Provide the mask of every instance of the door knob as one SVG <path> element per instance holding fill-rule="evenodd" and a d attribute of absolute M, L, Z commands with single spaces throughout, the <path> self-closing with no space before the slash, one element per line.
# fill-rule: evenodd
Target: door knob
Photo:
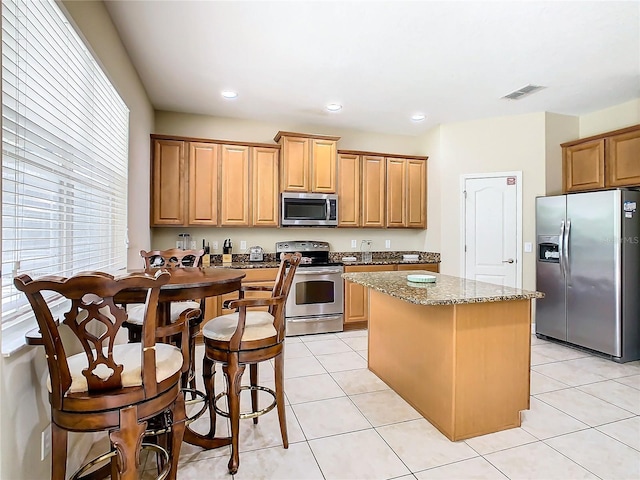
<path fill-rule="evenodd" d="M 507 259 L 509 260 L 503 260 L 502 263 L 510 263 L 510 264 L 515 262 L 515 260 L 511 258 Z"/>

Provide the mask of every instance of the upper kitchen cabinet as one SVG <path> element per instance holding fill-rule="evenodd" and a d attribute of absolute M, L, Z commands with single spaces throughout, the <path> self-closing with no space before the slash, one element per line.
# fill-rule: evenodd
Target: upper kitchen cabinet
<path fill-rule="evenodd" d="M 420 158 L 416 159 L 408 158 L 392 158 L 386 157 L 386 174 L 387 178 L 386 191 L 386 202 L 387 228 L 426 228 L 426 159 Z"/>
<path fill-rule="evenodd" d="M 640 186 L 640 125 L 630 127 L 562 144 L 563 156 L 563 183 L 565 192 L 570 192 L 601 189 L 606 188 Z"/>
<path fill-rule="evenodd" d="M 279 220 L 279 146 L 259 143 L 247 144 L 181 137 L 169 137 L 158 135 L 151 135 L 153 150 L 151 188 L 152 201 L 151 226 L 266 226 L 277 227 Z"/>
<path fill-rule="evenodd" d="M 423 229 L 427 227 L 427 163 L 426 159 L 409 159 L 407 162 L 407 202 L 406 227 L 413 228 L 421 228 Z"/>
<path fill-rule="evenodd" d="M 210 143 L 189 142 L 189 149 L 188 164 L 189 180 L 188 189 L 189 193 L 188 210 L 188 225 L 196 225 L 215 226 L 218 222 L 217 214 L 218 196 L 218 165 L 219 145 Z"/>
<path fill-rule="evenodd" d="M 385 203 L 386 199 L 385 192 L 385 158 L 380 156 L 366 155 L 362 155 L 362 212 L 361 227 L 376 227 L 381 228 L 386 226 L 385 221 Z"/>
<path fill-rule="evenodd" d="M 278 148 L 256 147 L 252 147 L 251 154 L 252 198 L 252 226 L 278 227 L 279 219 L 278 157 L 279 152 Z"/>
<path fill-rule="evenodd" d="M 319 135 L 313 135 L 280 131 L 273 139 L 281 145 L 280 186 L 281 191 L 301 192 L 336 193 L 336 165 L 337 157 L 336 152 L 338 137 Z"/>
<path fill-rule="evenodd" d="M 605 157 L 608 161 L 608 167 L 607 181 L 608 185 L 613 187 L 626 186 L 635 186 L 640 185 L 640 126 L 636 129 L 608 137 L 605 141 L 606 143 Z"/>
<path fill-rule="evenodd" d="M 220 191 L 220 226 L 250 226 L 250 194 L 249 169 L 250 147 L 239 145 L 221 145 Z"/>
<path fill-rule="evenodd" d="M 185 172 L 185 141 L 158 139 L 152 139 L 153 146 L 151 193 L 151 225 L 185 225 L 185 185 L 186 181 Z"/>
<path fill-rule="evenodd" d="M 569 146 L 563 148 L 563 167 L 565 191 L 569 192 L 574 191 L 591 190 L 605 187 L 605 139 L 600 139 Z"/>
<path fill-rule="evenodd" d="M 338 154 L 338 186 L 337 193 L 339 198 L 338 217 L 338 227 L 358 227 L 360 224 L 360 156 L 357 154 L 345 154 Z"/>

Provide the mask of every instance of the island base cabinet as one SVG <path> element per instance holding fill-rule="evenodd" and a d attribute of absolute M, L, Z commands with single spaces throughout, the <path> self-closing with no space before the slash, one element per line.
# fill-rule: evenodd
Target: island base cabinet
<path fill-rule="evenodd" d="M 370 289 L 368 362 L 370 369 L 452 441 L 456 441 L 520 426 L 520 412 L 529 408 L 530 376 L 530 300 L 526 300 L 435 306 L 416 305 Z"/>

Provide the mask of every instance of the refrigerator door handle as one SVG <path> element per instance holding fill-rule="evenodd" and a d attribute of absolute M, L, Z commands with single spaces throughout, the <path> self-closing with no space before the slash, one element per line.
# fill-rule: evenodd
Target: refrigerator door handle
<path fill-rule="evenodd" d="M 569 248 L 571 228 L 571 219 L 567 219 L 566 226 L 564 234 L 565 234 L 564 245 L 565 269 L 565 274 L 568 282 L 570 282 L 571 277 L 570 256 L 570 252 Z"/>
<path fill-rule="evenodd" d="M 565 223 L 563 219 L 560 226 L 559 245 L 558 244 L 559 250 L 559 260 L 560 270 L 563 277 L 567 276 L 565 272 L 564 255 L 564 251 Z"/>

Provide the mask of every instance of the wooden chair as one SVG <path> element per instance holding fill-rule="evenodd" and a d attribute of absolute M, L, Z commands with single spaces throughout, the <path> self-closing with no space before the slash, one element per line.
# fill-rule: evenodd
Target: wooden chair
<path fill-rule="evenodd" d="M 52 480 L 65 480 L 68 431 L 85 432 L 108 431 L 112 447 L 111 462 L 98 470 L 102 473 L 111 473 L 111 477 L 126 480 L 138 478 L 139 451 L 148 419 L 168 411 L 173 421 L 169 452 L 163 451 L 169 478 L 176 479 L 177 463 L 185 427 L 185 402 L 180 386 L 181 374 L 188 369 L 187 359 L 176 346 L 157 342 L 155 338 L 183 334 L 183 347 L 187 349 L 189 316 L 200 312 L 191 311 L 173 325 L 157 328 L 156 323 L 157 303 L 160 287 L 169 281 L 170 273 L 159 271 L 154 275 L 139 273 L 117 278 L 102 272 L 83 273 L 69 278 L 49 276 L 34 280 L 25 274 L 13 279 L 17 289 L 25 293 L 35 314 L 42 338 L 39 343 L 44 345 L 49 373 L 48 389 L 50 393 L 52 441 Z M 141 343 L 114 344 L 116 336 L 127 317 L 126 311 L 113 299 L 120 292 L 127 288 L 147 289 Z M 67 355 L 54 312 L 59 312 L 63 324 L 67 326 L 81 344 L 83 352 L 73 355 Z M 42 292 L 52 292 L 57 295 L 44 296 Z M 65 300 L 63 309 L 59 307 L 61 298 Z"/>
<path fill-rule="evenodd" d="M 215 430 L 216 412 L 230 418 L 232 452 L 228 467 L 230 473 L 236 474 L 239 464 L 239 419 L 252 417 L 255 425 L 258 421 L 258 416 L 267 413 L 276 405 L 284 448 L 288 448 L 288 440 L 284 404 L 284 387 L 283 383 L 285 324 L 284 309 L 297 267 L 301 259 L 301 253 L 283 255 L 270 298 L 244 298 L 244 292 L 269 289 L 268 287 L 242 287 L 239 299 L 229 302 L 229 308 L 238 308 L 235 313 L 219 316 L 207 322 L 202 329 L 205 347 L 205 355 L 203 363 L 203 375 L 210 413 L 210 435 L 214 436 Z M 257 385 L 258 371 L 258 363 L 275 358 L 275 391 Z M 221 362 L 227 386 L 227 391 L 215 396 L 214 387 L 214 362 Z M 240 413 L 240 390 L 251 390 L 252 413 Z M 262 410 L 258 410 L 258 390 L 269 391 L 274 397 L 274 403 Z M 224 412 L 216 407 L 216 401 L 226 394 L 228 400 L 229 412 Z M 250 387 L 241 387 L 241 378 L 247 365 L 250 365 Z M 268 311 L 252 311 L 247 308 L 268 306 Z"/>
<path fill-rule="evenodd" d="M 169 250 L 157 250 L 149 251 L 141 250 L 140 254 L 144 261 L 145 269 L 156 268 L 164 268 L 199 267 L 204 253 L 203 249 L 195 250 L 167 249 Z M 189 371 L 185 374 L 182 384 L 183 388 L 196 389 L 195 370 L 195 349 L 196 339 L 202 319 L 202 315 L 192 318 L 189 324 L 189 335 L 190 339 L 189 346 Z M 128 319 L 124 326 L 129 330 L 129 342 L 139 342 L 143 321 L 144 305 L 129 305 L 128 310 Z M 200 301 L 183 301 L 179 302 L 172 302 L 170 306 L 170 322 L 175 323 L 179 318 L 181 314 L 189 309 L 200 309 L 204 312 L 204 303 Z"/>

